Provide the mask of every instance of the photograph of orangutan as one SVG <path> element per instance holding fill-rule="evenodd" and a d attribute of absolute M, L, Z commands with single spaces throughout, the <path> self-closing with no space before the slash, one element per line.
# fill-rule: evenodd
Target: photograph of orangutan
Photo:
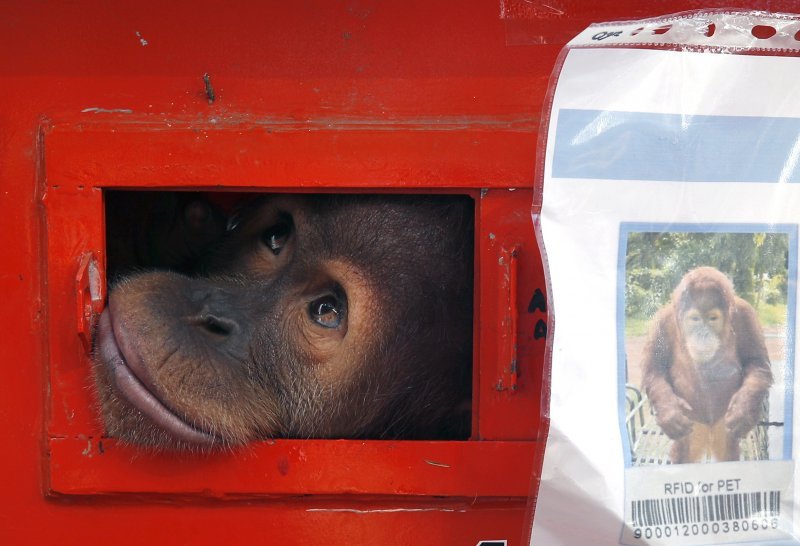
<path fill-rule="evenodd" d="M 786 356 L 792 354 L 789 332 L 793 325 L 795 271 L 789 269 L 792 233 L 772 232 L 628 231 L 622 235 L 625 245 L 624 280 L 624 347 L 625 399 L 622 406 L 631 465 L 677 464 L 786 458 L 790 443 L 785 437 L 791 401 L 785 394 L 784 381 L 792 367 Z"/>

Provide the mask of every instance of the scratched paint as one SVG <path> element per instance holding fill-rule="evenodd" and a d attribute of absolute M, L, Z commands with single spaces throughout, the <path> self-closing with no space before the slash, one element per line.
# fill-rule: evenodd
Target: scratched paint
<path fill-rule="evenodd" d="M 83 113 L 115 113 L 132 114 L 134 110 L 128 109 L 110 109 L 98 107 L 88 107 L 80 111 Z"/>
<path fill-rule="evenodd" d="M 466 512 L 466 509 L 438 508 L 404 508 L 382 509 L 364 509 L 342 508 L 317 508 L 307 509 L 306 512 L 343 512 L 359 514 L 384 513 L 409 512 Z"/>

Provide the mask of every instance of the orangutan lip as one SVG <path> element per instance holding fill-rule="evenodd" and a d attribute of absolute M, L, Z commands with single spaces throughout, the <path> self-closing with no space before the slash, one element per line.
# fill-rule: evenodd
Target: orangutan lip
<path fill-rule="evenodd" d="M 216 438 L 189 425 L 163 404 L 146 385 L 150 382 L 136 374 L 135 370 L 142 367 L 138 362 L 131 367 L 118 340 L 124 333 L 118 332 L 112 319 L 111 311 L 107 308 L 101 316 L 98 326 L 98 347 L 102 360 L 108 368 L 112 388 L 118 395 L 139 410 L 156 424 L 177 439 L 194 444 L 212 444 L 216 442 Z"/>

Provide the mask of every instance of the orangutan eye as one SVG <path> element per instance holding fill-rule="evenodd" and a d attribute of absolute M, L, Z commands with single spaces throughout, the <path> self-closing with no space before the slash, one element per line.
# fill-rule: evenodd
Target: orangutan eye
<path fill-rule="evenodd" d="M 278 256 L 285 246 L 291 234 L 291 225 L 285 222 L 281 222 L 264 231 L 261 236 L 261 240 L 274 255 Z"/>
<path fill-rule="evenodd" d="M 339 327 L 344 317 L 345 307 L 342 301 L 334 295 L 326 295 L 311 302 L 309 306 L 309 315 L 312 320 L 321 326 L 328 328 L 335 328 Z"/>

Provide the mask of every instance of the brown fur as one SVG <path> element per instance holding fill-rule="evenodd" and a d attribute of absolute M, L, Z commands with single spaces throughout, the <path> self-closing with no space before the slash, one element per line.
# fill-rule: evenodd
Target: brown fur
<path fill-rule="evenodd" d="M 309 196 L 263 198 L 243 208 L 233 221 L 234 227 L 203 265 L 204 277 L 192 277 L 167 271 L 138 274 L 125 278 L 113 289 L 98 334 L 94 368 L 107 434 L 134 443 L 163 448 L 230 446 L 267 438 L 463 438 L 468 434 L 469 414 L 462 411 L 470 397 L 472 309 L 472 200 L 463 197 L 359 196 Z M 311 316 L 319 301 L 340 301 L 341 312 L 324 314 L 324 319 L 343 319 L 334 327 L 324 327 Z M 275 226 L 290 226 L 291 234 L 284 239 Z M 273 239 L 282 242 L 277 254 L 268 246 Z"/>
<path fill-rule="evenodd" d="M 734 294 L 732 283 L 724 274 L 711 267 L 701 267 L 686 274 L 673 293 L 671 301 L 657 313 L 646 344 L 642 363 L 644 387 L 662 430 L 673 440 L 671 459 L 673 463 L 699 462 L 707 458 L 728 461 L 740 459 L 739 442 L 758 422 L 762 403 L 773 380 L 763 334 L 754 310 L 748 303 Z M 684 318 L 693 311 L 707 313 L 715 309 L 721 312 L 722 320 L 717 335 L 718 348 L 707 361 L 697 363 L 690 354 L 690 349 L 697 351 L 688 338 Z"/>

